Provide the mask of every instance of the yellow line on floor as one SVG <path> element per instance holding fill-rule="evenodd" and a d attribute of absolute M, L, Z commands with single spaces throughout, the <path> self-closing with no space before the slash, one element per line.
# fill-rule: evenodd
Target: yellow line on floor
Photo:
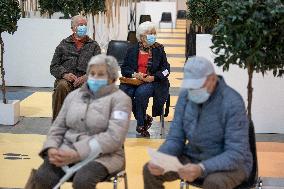
<path fill-rule="evenodd" d="M 168 44 L 173 45 L 184 45 L 185 47 L 185 40 L 183 39 L 163 39 L 159 38 L 158 40 L 157 38 L 157 42 L 158 42 L 164 45 Z"/>
<path fill-rule="evenodd" d="M 163 29 L 159 29 L 157 30 L 158 34 L 160 32 L 170 32 L 174 33 L 179 32 L 180 34 L 180 32 L 184 33 L 187 31 L 184 29 L 174 29 L 167 28 Z"/>
<path fill-rule="evenodd" d="M 172 47 L 166 46 L 165 48 L 165 52 L 168 54 L 179 54 L 184 55 L 185 53 L 185 47 Z"/>
<path fill-rule="evenodd" d="M 20 115 L 26 117 L 51 117 L 52 115 L 52 93 L 50 92 L 36 92 L 34 93 L 22 101 L 21 100 L 20 107 Z"/>
<path fill-rule="evenodd" d="M 180 37 L 178 38 L 182 37 L 185 38 L 185 34 L 179 33 L 158 33 L 157 35 L 158 39 L 160 37 Z"/>
<path fill-rule="evenodd" d="M 185 58 L 176 58 L 171 57 L 167 58 L 168 61 L 169 62 L 171 67 L 182 67 L 183 69 L 184 66 Z"/>

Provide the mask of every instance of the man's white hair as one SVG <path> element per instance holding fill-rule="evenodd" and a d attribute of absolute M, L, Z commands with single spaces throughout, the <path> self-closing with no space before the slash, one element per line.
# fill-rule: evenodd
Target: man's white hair
<path fill-rule="evenodd" d="M 136 33 L 136 37 L 138 41 L 141 41 L 141 35 L 143 35 L 147 32 L 153 30 L 151 29 L 155 29 L 156 31 L 156 26 L 153 22 L 147 21 L 142 23 L 138 26 Z"/>
<path fill-rule="evenodd" d="M 73 27 L 77 26 L 79 20 L 82 19 L 86 20 L 86 17 L 79 15 L 77 15 L 71 18 L 71 28 L 75 28 Z"/>
<path fill-rule="evenodd" d="M 108 76 L 111 80 L 117 80 L 119 76 L 118 69 L 119 71 L 119 67 L 117 61 L 113 56 L 109 56 L 104 54 L 100 54 L 91 58 L 88 64 L 87 72 L 87 76 L 89 74 L 91 66 L 94 65 L 105 65 L 107 66 L 107 70 Z"/>

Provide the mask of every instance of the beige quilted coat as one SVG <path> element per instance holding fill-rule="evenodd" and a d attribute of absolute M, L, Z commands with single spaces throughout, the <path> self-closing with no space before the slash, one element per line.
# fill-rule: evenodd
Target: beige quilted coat
<path fill-rule="evenodd" d="M 88 155 L 90 151 L 88 143 L 89 140 L 95 138 L 99 144 L 102 150 L 102 154 L 94 160 L 104 165 L 111 174 L 124 168 L 125 164 L 125 157 L 123 145 L 129 126 L 132 105 L 131 104 L 131 100 L 125 93 L 120 90 L 113 84 L 102 88 L 97 94 L 93 94 L 88 88 L 85 83 L 82 87 L 70 93 L 65 100 L 61 110 L 58 116 L 54 122 L 48 134 L 42 150 L 40 154 L 41 155 L 49 148 L 53 147 L 63 149 L 75 149 L 80 155 L 81 159 L 85 159 Z"/>

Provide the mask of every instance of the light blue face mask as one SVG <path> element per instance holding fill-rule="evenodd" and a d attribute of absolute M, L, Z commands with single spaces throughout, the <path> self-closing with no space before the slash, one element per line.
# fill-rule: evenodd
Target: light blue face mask
<path fill-rule="evenodd" d="M 201 88 L 199 89 L 189 89 L 188 92 L 188 96 L 189 100 L 190 100 L 195 103 L 197 104 L 201 104 L 205 102 L 209 99 L 210 95 L 211 94 L 207 92 L 206 88 Z"/>
<path fill-rule="evenodd" d="M 87 33 L 87 26 L 85 25 L 81 25 L 79 26 L 78 26 L 76 30 L 76 34 L 80 37 L 84 37 Z"/>
<path fill-rule="evenodd" d="M 89 77 L 87 81 L 87 83 L 89 87 L 90 90 L 94 93 L 101 89 L 103 87 L 107 85 L 107 79 L 97 79 L 90 77 Z"/>
<path fill-rule="evenodd" d="M 152 34 L 153 35 L 146 35 L 147 39 L 147 44 L 151 46 L 152 45 L 156 42 L 156 36 Z"/>

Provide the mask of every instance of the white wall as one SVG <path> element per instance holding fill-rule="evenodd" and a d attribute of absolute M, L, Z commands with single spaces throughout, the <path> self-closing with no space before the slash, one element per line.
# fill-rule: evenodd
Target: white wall
<path fill-rule="evenodd" d="M 50 75 L 49 67 L 56 47 L 60 42 L 63 39 L 69 36 L 72 32 L 70 28 L 70 19 L 53 19 L 31 18 L 21 18 L 18 22 L 18 30 L 12 35 L 5 33 L 3 34 L 3 38 L 5 45 L 4 61 L 6 72 L 6 86 L 20 86 L 43 87 L 53 87 L 54 77 Z M 127 22 L 128 7 L 121 7 L 120 15 L 122 16 L 120 23 L 116 20 L 113 25 L 107 27 L 106 24 L 102 24 L 102 20 L 96 23 L 97 30 L 96 31 L 96 39 L 99 44 L 104 45 L 106 49 L 107 42 L 113 39 L 127 40 Z M 88 34 L 92 37 L 92 25 L 89 24 Z M 102 34 L 107 34 L 103 39 Z"/>
<path fill-rule="evenodd" d="M 142 1 L 139 3 L 137 3 L 137 25 L 138 27 L 140 16 L 145 14 L 147 15 L 151 15 L 151 19 L 157 26 L 158 27 L 159 26 L 159 22 L 161 19 L 162 12 L 171 12 L 172 16 L 173 24 L 173 28 L 175 28 L 176 22 L 176 17 L 177 9 L 176 2 L 154 2 L 148 1 L 144 2 Z M 161 23 L 161 28 L 171 28 L 171 24 L 165 23 Z"/>
<path fill-rule="evenodd" d="M 177 0 L 177 10 L 187 10 L 186 0 Z"/>
<path fill-rule="evenodd" d="M 7 86 L 21 86 L 44 87 L 52 87 L 54 80 L 50 73 L 49 68 L 55 49 L 62 39 L 65 38 L 71 34 L 70 25 L 70 20 L 48 19 L 33 19 L 23 18 L 18 21 L 18 30 L 12 35 L 4 33 L 3 37 L 5 46 L 4 61 L 6 72 L 6 82 Z"/>
<path fill-rule="evenodd" d="M 284 133 L 284 87 L 284 78 L 275 78 L 271 72 L 268 72 L 264 77 L 259 73 L 254 73 L 253 80 L 253 85 L 254 91 L 253 91 L 252 114 L 252 118 L 254 122 L 257 133 Z M 215 66 L 216 72 L 221 75 L 223 75 L 227 83 L 241 94 L 246 102 L 247 100 L 247 84 L 248 80 L 247 71 L 236 66 L 231 66 L 228 72 L 223 72 L 222 68 Z M 205 35 L 197 35 L 196 48 L 197 56 L 203 56 L 214 62 L 214 56 L 210 48 L 209 48 L 212 44 L 211 39 L 211 35 L 203 34 Z"/>

